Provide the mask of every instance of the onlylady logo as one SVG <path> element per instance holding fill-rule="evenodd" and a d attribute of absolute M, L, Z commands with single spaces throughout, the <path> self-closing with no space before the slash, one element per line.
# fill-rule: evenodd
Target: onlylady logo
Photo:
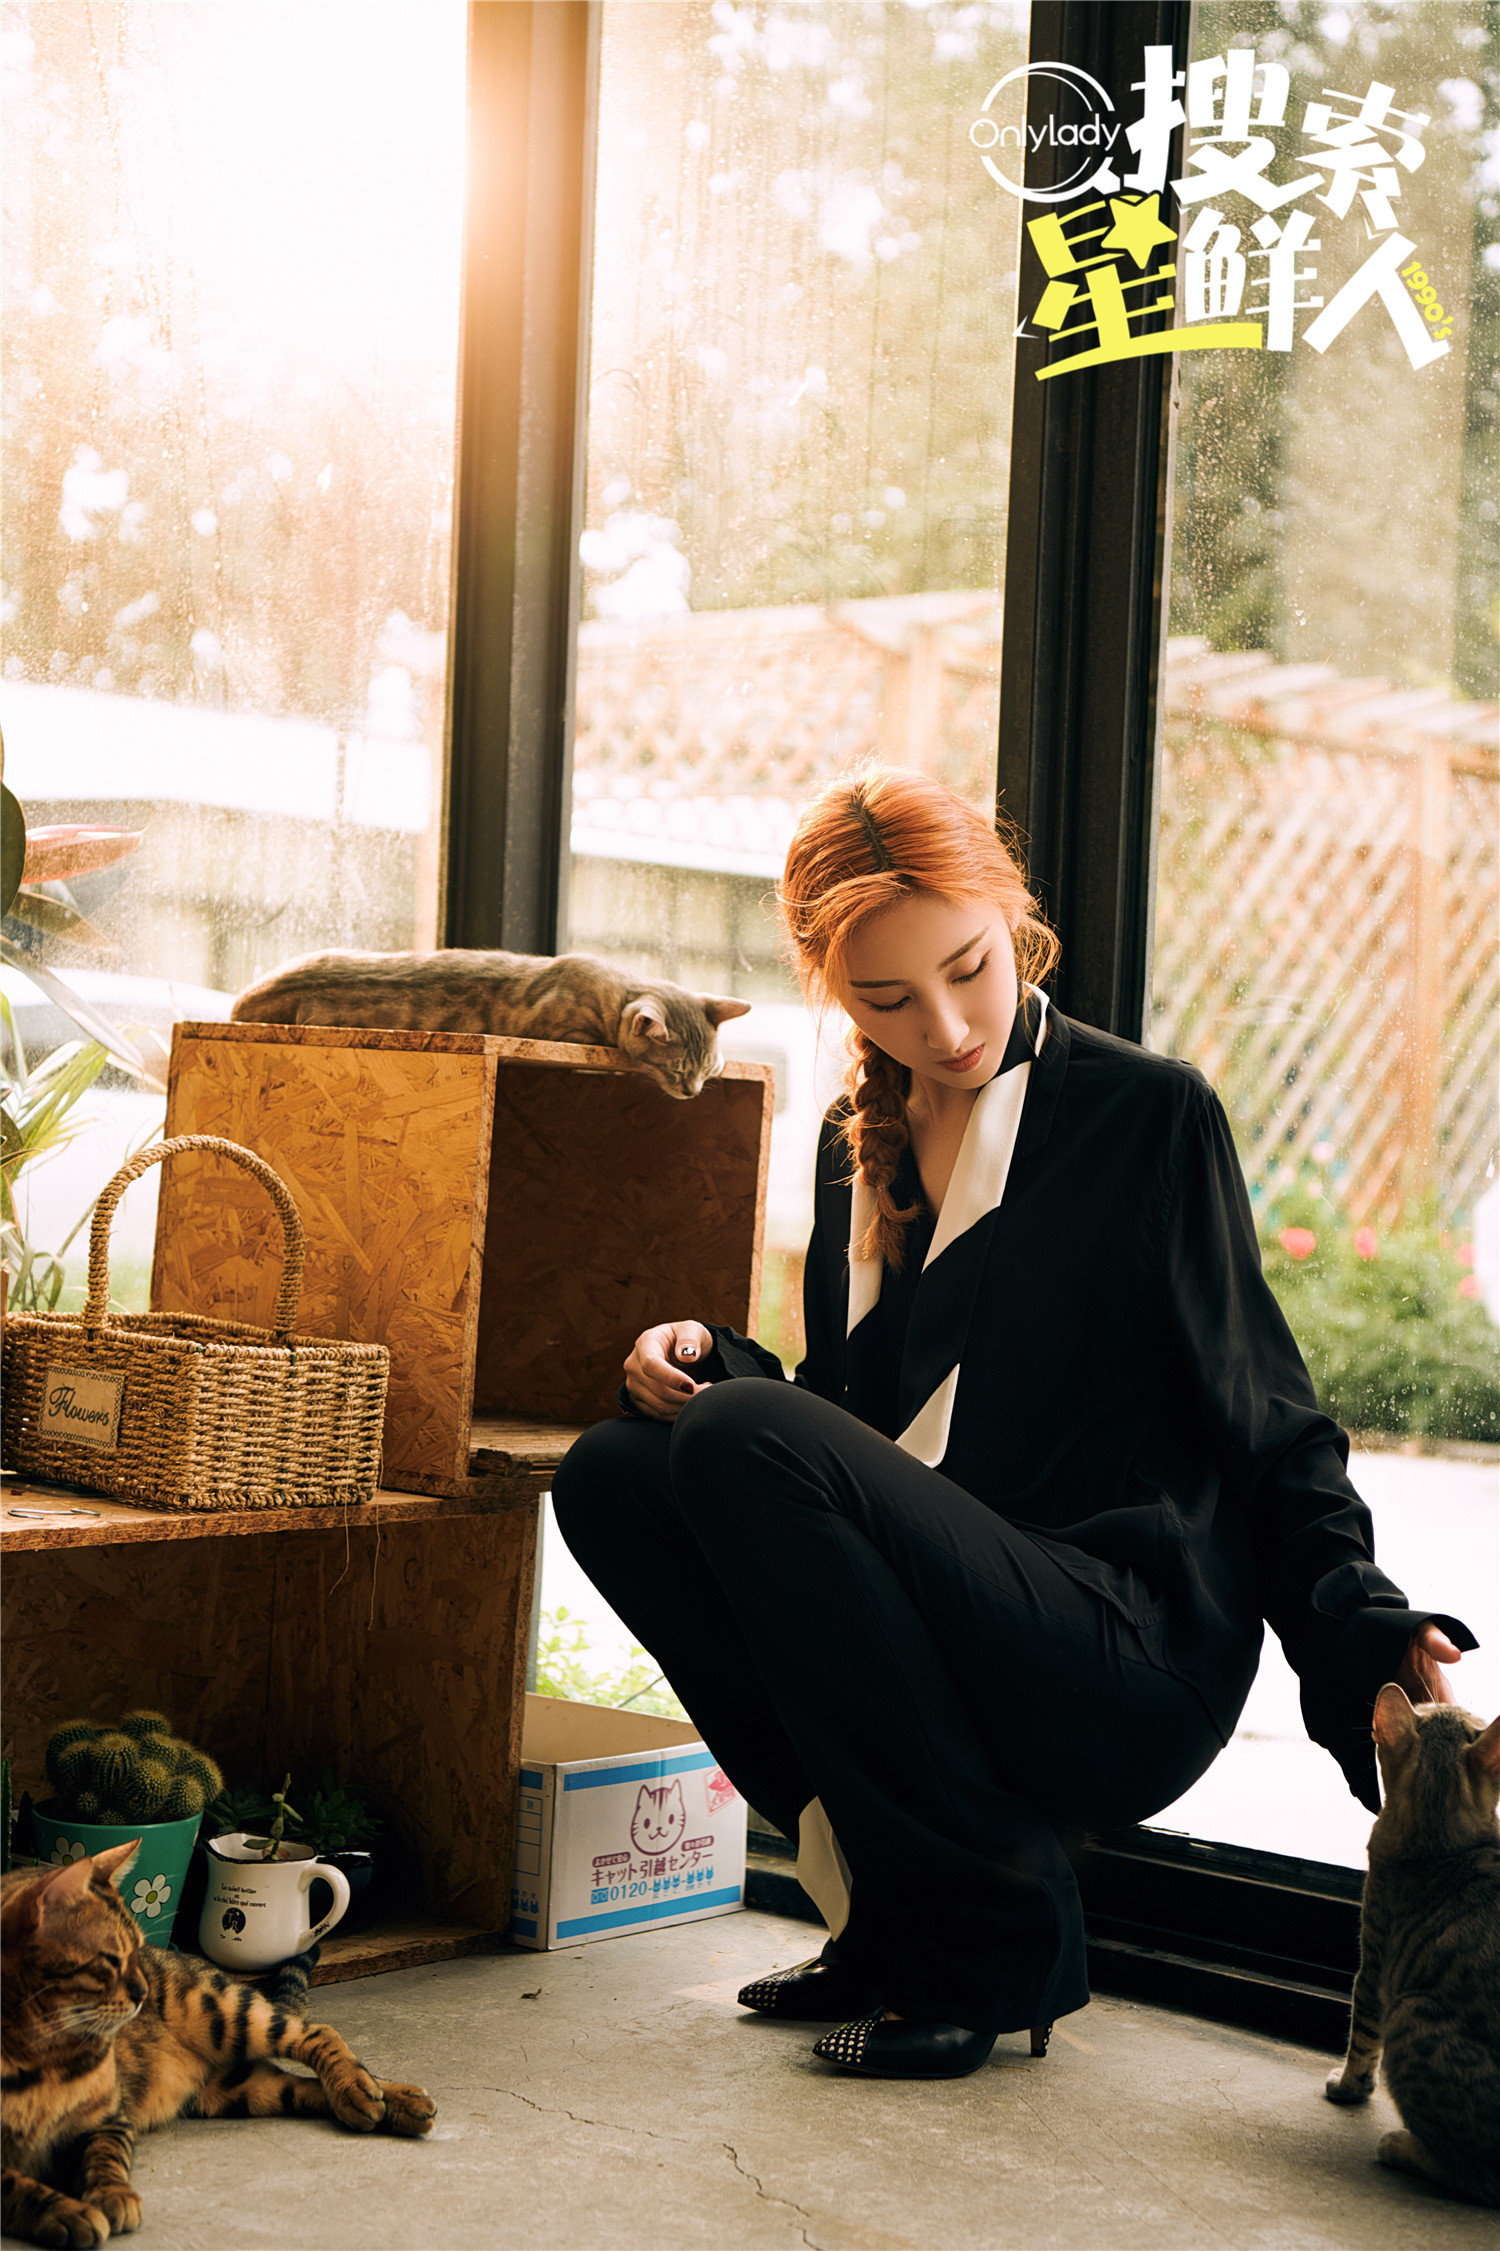
<path fill-rule="evenodd" d="M 1451 352 L 1453 284 L 1402 230 L 1404 182 L 1425 163 L 1429 114 L 1401 109 L 1394 85 L 1373 80 L 1294 99 L 1289 65 L 1243 45 L 1177 65 L 1170 45 L 1147 45 L 1129 99 L 1140 111 L 1121 123 L 1107 89 L 1078 66 L 1042 61 L 1009 72 L 991 88 L 969 133 L 988 175 L 1007 194 L 1047 208 L 1025 222 L 1041 284 L 1015 335 L 1048 347 L 1037 382 L 1125 360 L 1204 350 L 1328 351 L 1351 324 L 1389 323 L 1413 371 L 1428 370 Z M 1026 160 L 1045 148 L 1057 152 L 1067 176 L 1046 189 L 1026 184 Z"/>
<path fill-rule="evenodd" d="M 1013 69 L 991 87 L 969 132 L 985 168 L 998 185 L 1025 202 L 1056 203 L 1091 190 L 1108 191 L 1121 183 L 1108 158 L 1121 130 L 1112 99 L 1099 81 L 1077 66 L 1056 62 L 1040 62 Z M 1079 151 L 1078 163 L 1061 184 L 1049 190 L 1026 186 L 1024 179 L 1025 159 L 1045 146 Z M 1040 122 L 1027 116 L 1027 86 L 1031 79 L 1053 81 L 1059 90 L 1053 112 Z"/>

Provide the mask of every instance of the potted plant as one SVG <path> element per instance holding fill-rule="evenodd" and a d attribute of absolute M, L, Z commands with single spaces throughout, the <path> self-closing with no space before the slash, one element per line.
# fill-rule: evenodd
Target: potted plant
<path fill-rule="evenodd" d="M 37 1858 L 61 1864 L 109 1849 L 133 1834 L 141 1837 L 141 1849 L 119 1886 L 149 1943 L 168 1946 L 180 1896 L 204 1812 L 223 1787 L 223 1775 L 210 1757 L 173 1734 L 171 1721 L 159 1712 L 137 1709 L 110 1727 L 86 1720 L 70 1721 L 53 1733 L 46 1751 L 46 1770 L 54 1795 L 31 1811 L 32 1830 Z"/>
<path fill-rule="evenodd" d="M 238 1829 L 206 1838 L 208 1877 L 198 1936 L 200 1949 L 212 1959 L 245 1975 L 258 1974 L 283 1960 L 312 1948 L 342 1919 L 350 1904 L 353 1887 L 343 1862 L 354 1859 L 368 1867 L 368 1854 L 324 1853 L 307 1833 L 308 1819 L 289 1802 L 290 1773 L 269 1799 L 270 1818 L 256 1830 Z M 222 1801 L 226 1810 L 245 1811 L 246 1792 Z M 322 1807 L 331 1801 L 327 1790 L 318 1794 Z"/>
<path fill-rule="evenodd" d="M 341 1785 L 329 1769 L 324 1768 L 317 1786 L 301 1793 L 303 1806 L 299 1830 L 316 1848 L 319 1858 L 341 1868 L 349 1882 L 351 1897 L 350 1915 L 357 1924 L 367 1910 L 376 1869 L 375 1853 L 384 1832 L 384 1823 L 372 1812 L 362 1792 L 355 1786 Z"/>
<path fill-rule="evenodd" d="M 384 1834 L 384 1823 L 371 1810 L 363 1792 L 355 1786 L 341 1784 L 330 1768 L 323 1768 L 317 1786 L 298 1792 L 300 1808 L 289 1804 L 290 1776 L 285 1777 L 281 1790 L 270 1794 L 255 1785 L 240 1785 L 222 1792 L 209 1811 L 206 1836 L 244 1835 L 248 1848 L 269 1859 L 272 1839 L 310 1848 L 319 1860 L 340 1867 L 350 1884 L 351 1917 L 357 1922 L 374 1874 L 374 1849 Z"/>

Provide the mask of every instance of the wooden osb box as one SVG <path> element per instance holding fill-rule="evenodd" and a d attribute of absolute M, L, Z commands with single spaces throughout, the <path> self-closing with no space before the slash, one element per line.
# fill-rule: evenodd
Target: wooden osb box
<path fill-rule="evenodd" d="M 301 1328 L 311 1333 L 389 1345 L 391 1360 L 382 1484 L 398 1490 L 476 1499 L 549 1438 L 614 1413 L 622 1360 L 636 1334 L 652 1321 L 693 1316 L 752 1330 L 756 1320 L 773 1086 L 767 1067 L 734 1061 L 692 1101 L 674 1101 L 609 1050 L 486 1036 L 186 1022 L 173 1035 L 166 1132 L 226 1135 L 266 1158 L 292 1188 L 308 1237 Z M 279 1229 L 264 1194 L 232 1168 L 191 1155 L 164 1167 L 152 1281 L 152 1307 L 267 1322 L 279 1271 Z"/>

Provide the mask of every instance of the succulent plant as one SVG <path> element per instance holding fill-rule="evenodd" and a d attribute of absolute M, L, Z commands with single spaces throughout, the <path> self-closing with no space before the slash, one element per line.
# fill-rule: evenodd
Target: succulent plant
<path fill-rule="evenodd" d="M 385 1826 L 358 1789 L 340 1785 L 332 1769 L 324 1767 L 316 1787 L 300 1792 L 304 1810 L 285 1807 L 284 1834 L 315 1847 L 321 1853 L 370 1849 L 382 1835 Z M 212 1804 L 208 1817 L 213 1833 L 251 1832 L 264 1837 L 280 1810 L 269 1792 L 255 1785 L 238 1785 L 222 1792 Z"/>
<path fill-rule="evenodd" d="M 324 1768 L 318 1788 L 305 1792 L 300 1832 L 323 1853 L 367 1849 L 376 1842 L 384 1826 L 358 1791 L 339 1785 L 330 1770 Z"/>
<path fill-rule="evenodd" d="M 201 1814 L 223 1787 L 223 1777 L 214 1762 L 193 1746 L 172 1736 L 170 1720 L 158 1712 L 142 1710 L 127 1713 L 116 1727 L 102 1727 L 91 1721 L 72 1721 L 55 1731 L 46 1750 L 46 1768 L 61 1816 L 104 1826 L 139 1826 Z"/>
<path fill-rule="evenodd" d="M 235 1785 L 220 1792 L 210 1805 L 207 1816 L 207 1834 L 214 1835 L 245 1832 L 264 1833 L 264 1826 L 272 1817 L 273 1811 L 268 1794 L 256 1785 Z"/>
<path fill-rule="evenodd" d="M 288 1801 L 287 1794 L 290 1788 L 291 1776 L 289 1772 L 284 1778 L 281 1790 L 271 1793 L 271 1803 L 276 1812 L 265 1837 L 265 1848 L 262 1856 L 267 1862 L 280 1859 L 286 1823 L 289 1818 L 296 1829 L 302 1818 Z"/>

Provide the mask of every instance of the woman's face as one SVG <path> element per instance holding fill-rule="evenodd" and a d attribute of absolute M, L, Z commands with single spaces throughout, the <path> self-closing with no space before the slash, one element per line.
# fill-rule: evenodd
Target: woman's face
<path fill-rule="evenodd" d="M 951 899 L 914 893 L 862 926 L 848 950 L 845 987 L 836 996 L 851 1018 L 880 1048 L 931 1086 L 977 1092 L 997 1074 L 1013 1024 L 1018 996 L 1011 930 L 999 905 L 982 898 Z"/>

